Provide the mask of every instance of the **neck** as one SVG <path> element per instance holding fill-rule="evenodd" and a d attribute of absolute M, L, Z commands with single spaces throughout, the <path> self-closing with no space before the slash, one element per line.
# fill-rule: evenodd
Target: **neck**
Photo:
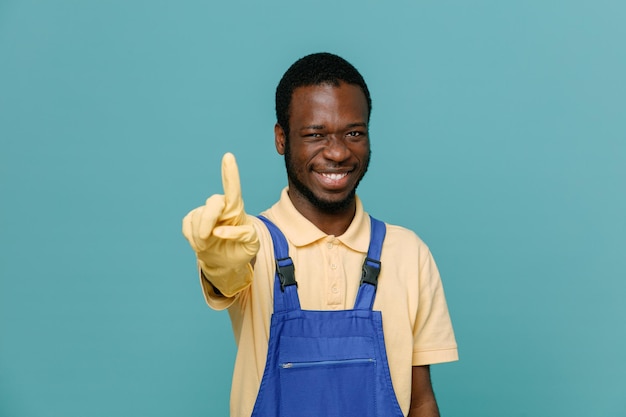
<path fill-rule="evenodd" d="M 300 194 L 294 191 L 293 193 L 291 187 L 288 194 L 291 201 L 294 206 L 305 218 L 311 222 L 318 228 L 325 233 L 329 235 L 340 236 L 348 229 L 356 213 L 356 200 L 354 199 L 344 208 L 330 212 L 324 211 L 313 205 L 310 201 Z"/>

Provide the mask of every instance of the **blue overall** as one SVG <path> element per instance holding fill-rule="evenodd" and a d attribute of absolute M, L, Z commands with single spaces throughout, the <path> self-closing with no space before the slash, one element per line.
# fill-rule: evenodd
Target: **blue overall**
<path fill-rule="evenodd" d="M 272 238 L 277 266 L 274 287 L 274 311 L 271 322 L 267 361 L 252 417 L 403 417 L 392 386 L 383 336 L 381 311 L 372 311 L 380 265 L 380 255 L 386 230 L 384 223 L 371 218 L 371 239 L 355 304 L 354 309 L 339 311 L 322 311 L 302 310 L 299 301 L 293 263 L 288 253 L 288 244 L 282 232 L 266 218 L 260 217 L 268 227 Z"/>

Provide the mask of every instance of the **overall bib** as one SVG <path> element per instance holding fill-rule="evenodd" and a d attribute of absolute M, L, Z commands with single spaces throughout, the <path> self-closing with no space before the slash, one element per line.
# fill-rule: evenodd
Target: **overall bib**
<path fill-rule="evenodd" d="M 274 286 L 274 310 L 271 321 L 267 360 L 258 395 L 251 417 L 403 417 L 392 386 L 383 336 L 381 311 L 372 311 L 380 265 L 380 255 L 386 230 L 384 223 L 371 217 L 371 239 L 355 304 L 354 309 L 339 311 L 322 311 L 302 310 L 299 301 L 293 263 L 288 253 L 288 244 L 282 232 L 266 218 L 259 216 L 271 232 L 276 262 L 276 272 Z"/>

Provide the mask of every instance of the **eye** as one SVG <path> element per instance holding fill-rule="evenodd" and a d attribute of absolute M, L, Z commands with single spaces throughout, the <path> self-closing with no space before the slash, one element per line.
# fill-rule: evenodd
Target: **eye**
<path fill-rule="evenodd" d="M 366 136 L 366 132 L 360 131 L 361 130 L 358 130 L 354 131 L 349 131 L 345 136 L 351 139 L 360 139 Z"/>
<path fill-rule="evenodd" d="M 313 132 L 311 133 L 310 133 L 303 135 L 306 138 L 310 138 L 317 139 L 322 138 L 325 136 L 321 133 Z"/>

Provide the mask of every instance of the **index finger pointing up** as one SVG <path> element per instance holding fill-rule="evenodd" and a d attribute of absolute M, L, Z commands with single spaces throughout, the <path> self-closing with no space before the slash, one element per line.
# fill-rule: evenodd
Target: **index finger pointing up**
<path fill-rule="evenodd" d="M 232 153 L 227 153 L 223 156 L 222 163 L 222 178 L 225 200 L 225 205 L 222 218 L 226 223 L 237 224 L 242 220 L 238 217 L 244 214 L 243 209 L 243 202 L 241 194 L 240 176 L 235 158 Z"/>

